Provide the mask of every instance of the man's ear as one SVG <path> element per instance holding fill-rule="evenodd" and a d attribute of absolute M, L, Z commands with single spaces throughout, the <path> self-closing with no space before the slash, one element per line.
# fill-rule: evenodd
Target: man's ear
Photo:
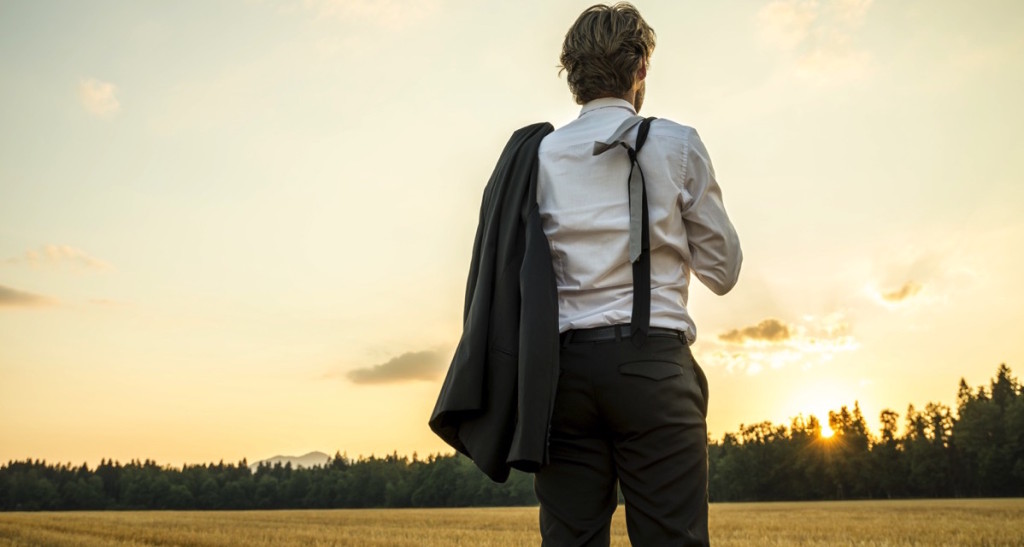
<path fill-rule="evenodd" d="M 647 63 L 646 59 L 641 59 L 641 63 L 639 68 L 636 74 L 637 82 L 642 81 L 646 78 L 647 70 Z"/>

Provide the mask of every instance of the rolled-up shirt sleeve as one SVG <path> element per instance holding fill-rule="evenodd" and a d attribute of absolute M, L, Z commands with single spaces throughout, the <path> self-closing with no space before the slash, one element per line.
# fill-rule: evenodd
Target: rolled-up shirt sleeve
<path fill-rule="evenodd" d="M 726 212 L 721 190 L 716 180 L 709 154 L 695 130 L 689 137 L 684 156 L 683 208 L 682 213 L 692 260 L 690 267 L 699 280 L 715 294 L 722 295 L 730 291 L 737 282 L 742 262 L 742 253 L 737 233 Z"/>

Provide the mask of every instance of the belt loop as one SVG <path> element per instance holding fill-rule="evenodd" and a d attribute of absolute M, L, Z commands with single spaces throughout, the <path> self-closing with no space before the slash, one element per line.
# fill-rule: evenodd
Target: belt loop
<path fill-rule="evenodd" d="M 615 339 L 617 343 L 622 341 L 621 340 L 621 325 L 615 325 L 614 327 Z"/>
<path fill-rule="evenodd" d="M 562 339 L 562 347 L 564 348 L 568 346 L 571 342 L 574 332 L 573 330 L 568 330 L 563 334 Z"/>

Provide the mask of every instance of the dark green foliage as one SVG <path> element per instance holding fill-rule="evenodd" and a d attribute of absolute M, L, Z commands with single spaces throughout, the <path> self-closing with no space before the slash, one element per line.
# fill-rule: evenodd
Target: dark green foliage
<path fill-rule="evenodd" d="M 897 435 L 899 415 L 890 409 L 880 414 L 881 428 L 879 438 L 871 435 L 858 405 L 829 413 L 829 425 L 836 435 L 823 440 L 816 418 L 795 418 L 790 428 L 765 423 L 742 427 L 739 434 L 727 434 L 722 441 L 709 444 L 710 469 L 709 490 L 712 501 L 814 500 L 919 497 L 1018 497 L 1024 495 L 1024 391 L 1007 366 L 1001 364 L 988 389 L 980 386 L 974 393 L 962 379 L 958 391 L 956 412 L 942 404 L 928 403 L 923 411 L 908 407 L 903 437 Z"/>
<path fill-rule="evenodd" d="M 99 509 L 234 509 L 498 506 L 531 505 L 536 503 L 530 475 L 514 471 L 506 484 L 493 483 L 465 457 L 456 455 L 433 455 L 424 461 L 414 455 L 412 460 L 394 454 L 380 458 L 373 456 L 352 461 L 338 454 L 324 466 L 294 470 L 290 464 L 262 465 L 252 471 L 244 460 L 236 464 L 185 465 L 182 469 L 162 467 L 151 461 L 133 461 L 125 465 L 105 459 L 94 471 L 85 466 L 50 465 L 42 461 L 10 462 L 0 468 L 0 510 L 15 511 Z"/>
<path fill-rule="evenodd" d="M 867 498 L 1024 496 L 1024 391 L 1007 366 L 1001 365 L 989 386 L 972 391 L 962 379 L 959 385 L 956 410 L 931 402 L 921 412 L 910 406 L 904 418 L 904 436 L 898 436 L 900 416 L 892 410 L 882 411 L 880 436 L 872 436 L 858 405 L 829 413 L 828 424 L 835 433 L 831 439 L 821 438 L 821 424 L 815 416 L 794 418 L 789 427 L 764 422 L 740 427 L 740 432 L 726 434 L 721 442 L 709 442 L 709 492 L 712 501 L 818 500 Z M 150 460 L 125 463 L 103 460 L 95 469 L 27 460 L 0 465 L 0 511 L 131 509 L 237 509 L 502 506 L 535 505 L 532 476 L 515 471 L 504 485 L 493 483 L 466 458 L 458 455 L 431 455 L 425 460 L 392 455 L 351 460 L 339 453 L 322 467 L 294 470 L 290 464 L 261 465 L 252 471 L 244 459 L 236 464 L 185 465 L 180 469 L 159 466 Z"/>

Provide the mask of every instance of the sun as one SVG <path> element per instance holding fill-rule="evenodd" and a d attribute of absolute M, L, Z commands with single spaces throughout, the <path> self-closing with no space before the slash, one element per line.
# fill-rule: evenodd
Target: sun
<path fill-rule="evenodd" d="M 835 433 L 828 425 L 821 425 L 820 437 L 824 439 L 829 439 L 833 437 Z"/>

